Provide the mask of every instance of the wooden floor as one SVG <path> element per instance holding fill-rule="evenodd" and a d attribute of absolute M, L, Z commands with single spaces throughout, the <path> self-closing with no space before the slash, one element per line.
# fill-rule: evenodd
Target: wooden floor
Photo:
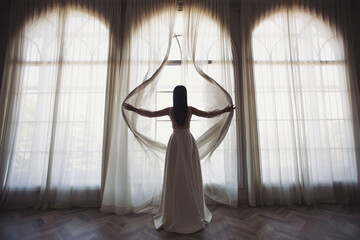
<path fill-rule="evenodd" d="M 288 207 L 275 206 L 254 208 L 244 205 L 234 208 L 221 205 L 212 205 L 208 207 L 213 214 L 213 220 L 205 229 L 193 234 L 185 235 L 170 233 L 160 230 L 155 230 L 152 219 L 153 213 L 130 214 L 124 216 L 102 213 L 98 209 L 90 208 L 79 208 L 55 210 L 40 210 L 36 209 L 18 210 L 0 210 L 0 240 L 23 239 L 72 239 L 76 240 L 85 239 L 93 240 L 120 239 L 211 239 L 219 240 L 228 239 L 244 239 L 248 240 L 255 239 L 328 239 L 360 239 L 360 206 L 334 205 L 322 205 L 315 207 L 296 206 Z"/>

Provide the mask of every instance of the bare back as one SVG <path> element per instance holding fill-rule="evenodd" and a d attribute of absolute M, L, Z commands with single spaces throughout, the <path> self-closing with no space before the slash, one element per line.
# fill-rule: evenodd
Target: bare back
<path fill-rule="evenodd" d="M 192 113 L 192 107 L 188 107 L 188 110 L 187 117 L 184 124 L 182 125 L 180 125 L 176 123 L 174 114 L 173 107 L 172 107 L 170 108 L 169 109 L 169 116 L 171 120 L 173 129 L 186 129 L 190 128 L 190 124 Z"/>

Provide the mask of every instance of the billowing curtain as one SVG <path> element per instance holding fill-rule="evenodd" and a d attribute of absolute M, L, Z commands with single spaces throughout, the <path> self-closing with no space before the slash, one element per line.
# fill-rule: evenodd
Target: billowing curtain
<path fill-rule="evenodd" d="M 241 32 L 241 65 L 243 81 L 241 83 L 246 145 L 245 152 L 242 156 L 246 159 L 248 176 L 249 204 L 253 206 L 264 204 L 288 204 L 297 203 L 314 204 L 322 202 L 354 202 L 359 200 L 359 99 L 358 86 L 352 50 L 354 46 L 350 32 L 350 1 L 264 1 L 260 0 L 250 1 L 241 2 L 241 16 L 239 20 Z"/>
<path fill-rule="evenodd" d="M 1 88 L 0 115 L 0 194 L 2 207 L 44 207 L 101 206 L 102 165 L 105 105 L 108 82 L 107 76 L 112 77 L 113 68 L 116 64 L 116 44 L 120 43 L 121 9 L 121 2 L 91 0 L 87 1 L 40 1 L 21 0 L 12 2 L 9 40 Z M 108 64 L 109 52 L 113 51 L 111 62 Z M 109 42 L 109 28 L 112 28 L 111 40 Z"/>
<path fill-rule="evenodd" d="M 122 105 L 125 97 L 130 104 L 143 109 L 155 110 L 155 94 L 157 79 L 168 57 L 172 38 L 175 14 L 177 10 L 177 1 L 172 0 L 144 1 L 127 1 L 124 34 L 124 43 L 121 54 L 121 65 L 116 75 L 116 80 L 112 86 L 113 98 L 110 103 L 112 113 L 109 117 L 109 132 L 108 153 L 105 159 L 107 163 L 106 179 L 101 210 L 108 212 L 125 213 L 133 211 L 137 212 L 149 206 L 159 204 L 161 195 L 165 145 L 155 141 L 154 132 L 154 119 L 142 117 L 132 112 L 123 112 Z M 126 114 L 124 119 L 122 114 Z"/>
<path fill-rule="evenodd" d="M 207 111 L 211 111 L 215 109 L 221 109 L 228 105 L 233 104 L 234 92 L 234 80 L 233 53 L 232 42 L 230 37 L 229 10 L 229 1 L 200 1 L 184 1 L 184 24 L 187 28 L 185 32 L 184 42 L 183 61 L 190 63 L 182 65 L 184 82 L 190 87 L 189 102 L 199 109 Z M 212 119 L 203 120 L 202 129 L 205 129 L 199 135 L 197 139 L 197 144 L 199 149 L 201 161 L 205 195 L 216 201 L 230 205 L 237 205 L 237 191 L 238 187 L 237 168 L 238 161 L 237 154 L 236 130 L 235 125 L 236 120 L 233 113 L 228 113 Z M 196 86 L 192 97 L 191 90 L 194 85 L 198 85 L 202 90 L 202 94 L 196 94 Z"/>
<path fill-rule="evenodd" d="M 153 119 L 140 116 L 135 113 L 121 109 L 122 100 L 139 108 L 151 110 L 158 110 L 172 105 L 172 89 L 180 83 L 188 88 L 188 104 L 207 111 L 223 108 L 232 103 L 233 85 L 232 51 L 230 37 L 228 30 L 228 1 L 184 1 L 183 11 L 178 13 L 178 1 L 132 1 L 127 3 L 123 51 L 119 76 L 122 81 L 114 85 L 114 114 L 111 119 L 112 131 L 103 201 L 101 210 L 122 213 L 142 210 L 160 203 L 163 176 L 166 144 L 171 132 L 171 123 L 168 118 Z M 200 153 L 206 195 L 214 200 L 231 205 L 237 205 L 237 165 L 236 132 L 232 113 L 208 120 L 194 117 L 191 126 L 191 131 L 196 138 Z M 125 92 L 130 92 L 125 99 Z M 122 114 L 127 125 L 122 120 Z"/>

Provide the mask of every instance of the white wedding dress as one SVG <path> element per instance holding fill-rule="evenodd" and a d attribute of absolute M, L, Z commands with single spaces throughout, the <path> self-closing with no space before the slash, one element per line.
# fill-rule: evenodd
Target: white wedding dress
<path fill-rule="evenodd" d="M 206 223 L 211 221 L 212 215 L 205 204 L 199 155 L 195 139 L 189 131 L 191 116 L 192 116 L 191 107 L 188 107 L 188 115 L 184 125 L 180 126 L 176 124 L 172 107 L 169 114 L 173 127 L 173 133 L 169 140 L 167 148 L 164 173 L 164 180 L 161 203 L 157 214 L 154 219 L 156 229 L 162 228 L 170 232 L 175 232 L 185 234 L 192 233 L 204 228 Z"/>

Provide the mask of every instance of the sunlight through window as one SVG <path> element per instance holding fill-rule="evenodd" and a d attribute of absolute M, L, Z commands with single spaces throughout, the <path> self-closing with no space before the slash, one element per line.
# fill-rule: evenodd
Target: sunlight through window
<path fill-rule="evenodd" d="M 79 11 L 68 11 L 64 14 L 54 10 L 53 13 L 45 15 L 35 22 L 25 27 L 24 32 L 27 40 L 23 45 L 24 49 L 22 78 L 18 93 L 20 97 L 20 103 L 16 127 L 17 128 L 13 153 L 12 182 L 14 187 L 38 187 L 42 185 L 46 176 L 50 174 L 54 182 L 58 181 L 67 182 L 68 186 L 100 188 L 101 175 L 102 146 L 108 47 L 108 28 L 95 17 Z M 49 166 L 49 162 L 53 162 L 51 172 L 47 173 Z M 62 180 L 60 176 L 65 176 L 66 180 Z"/>
<path fill-rule="evenodd" d="M 270 16 L 262 21 L 253 32 L 252 36 L 256 98 L 257 118 L 261 166 L 262 183 L 266 185 L 290 184 L 303 178 L 297 171 L 298 168 L 307 169 L 313 182 L 322 185 L 332 184 L 338 182 L 346 182 L 357 181 L 355 156 L 354 151 L 354 140 L 350 110 L 342 42 L 320 19 L 300 12 L 284 12 Z"/>

